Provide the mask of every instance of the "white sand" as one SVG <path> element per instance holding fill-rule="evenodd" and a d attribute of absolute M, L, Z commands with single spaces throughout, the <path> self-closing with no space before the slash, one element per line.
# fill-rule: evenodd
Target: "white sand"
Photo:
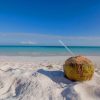
<path fill-rule="evenodd" d="M 95 56 L 87 57 L 89 58 L 93 61 L 96 67 L 95 69 L 95 73 L 93 78 L 91 81 L 81 82 L 72 82 L 64 77 L 64 74 L 62 69 L 63 67 L 61 66 L 65 63 L 64 62 L 68 57 L 61 56 L 53 57 L 19 57 L 15 56 L 9 57 L 0 56 L 0 100 L 100 100 L 100 57 Z M 45 66 L 52 65 L 53 67 L 54 68 L 49 68 Z"/>

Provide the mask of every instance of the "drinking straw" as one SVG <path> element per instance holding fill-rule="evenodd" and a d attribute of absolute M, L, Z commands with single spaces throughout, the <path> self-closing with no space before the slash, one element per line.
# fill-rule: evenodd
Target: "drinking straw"
<path fill-rule="evenodd" d="M 73 56 L 75 56 L 75 54 L 66 46 L 62 40 L 59 40 L 59 43 L 63 46 L 64 46 L 67 51 Z"/>

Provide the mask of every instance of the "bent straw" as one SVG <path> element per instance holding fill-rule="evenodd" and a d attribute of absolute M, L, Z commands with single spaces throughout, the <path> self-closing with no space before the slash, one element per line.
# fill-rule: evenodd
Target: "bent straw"
<path fill-rule="evenodd" d="M 64 44 L 62 40 L 60 40 L 58 41 L 62 44 L 60 45 L 63 45 L 68 52 L 73 56 L 75 56 L 75 54 Z"/>

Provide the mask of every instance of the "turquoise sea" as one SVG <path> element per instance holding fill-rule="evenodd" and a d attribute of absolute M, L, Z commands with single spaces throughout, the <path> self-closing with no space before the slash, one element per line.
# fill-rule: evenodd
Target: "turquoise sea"
<path fill-rule="evenodd" d="M 62 56 L 65 55 L 63 56 L 71 55 L 69 53 L 64 47 L 60 46 L 0 46 L 0 56 Z M 100 54 L 100 47 L 98 46 L 68 46 L 71 51 L 76 55 L 80 55 L 80 54 L 84 55 L 93 56 L 99 56 Z"/>

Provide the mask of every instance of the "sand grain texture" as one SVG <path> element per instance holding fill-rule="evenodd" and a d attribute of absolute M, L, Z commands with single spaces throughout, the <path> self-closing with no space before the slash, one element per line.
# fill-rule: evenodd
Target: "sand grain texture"
<path fill-rule="evenodd" d="M 99 69 L 100 64 L 99 61 L 100 57 L 87 57 L 89 58 L 96 64 L 95 73 L 93 78 L 91 81 L 81 82 L 73 82 L 69 80 L 64 77 L 63 68 L 63 64 L 67 57 L 60 57 L 51 57 L 40 57 L 34 58 L 36 57 L 25 58 L 21 57 L 19 61 L 18 57 L 4 57 L 0 58 L 0 100 L 100 100 L 100 67 Z M 53 67 L 49 69 L 47 66 L 51 64 Z"/>

